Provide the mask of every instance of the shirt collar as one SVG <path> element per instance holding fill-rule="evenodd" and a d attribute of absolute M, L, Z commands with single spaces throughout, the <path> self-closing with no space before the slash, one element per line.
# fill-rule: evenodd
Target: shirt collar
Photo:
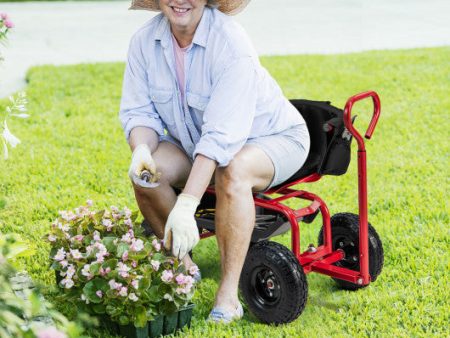
<path fill-rule="evenodd" d="M 200 21 L 194 34 L 193 43 L 203 47 L 206 47 L 207 40 L 209 31 L 211 10 L 209 7 L 205 7 Z M 163 47 L 166 48 L 170 45 L 172 32 L 170 30 L 170 24 L 167 18 L 161 13 L 162 17 L 156 29 L 155 36 L 155 40 L 160 40 Z"/>

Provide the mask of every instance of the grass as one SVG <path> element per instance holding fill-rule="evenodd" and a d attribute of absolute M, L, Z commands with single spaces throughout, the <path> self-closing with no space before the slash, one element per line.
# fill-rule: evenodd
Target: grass
<path fill-rule="evenodd" d="M 359 336 L 448 336 L 449 311 L 449 213 L 448 192 L 449 143 L 448 139 L 450 102 L 450 47 L 394 51 L 374 51 L 348 55 L 264 57 L 262 62 L 279 83 L 288 97 L 330 100 L 341 108 L 350 95 L 370 89 L 376 90 L 382 99 L 382 115 L 372 140 L 367 144 L 369 176 L 369 219 L 381 236 L 385 252 L 385 268 L 376 282 L 363 290 L 352 292 L 338 290 L 330 278 L 316 274 L 308 274 L 309 298 L 305 312 L 292 324 L 275 327 L 259 324 L 247 313 L 243 320 L 226 327 L 209 325 L 204 321 L 212 305 L 219 278 L 219 259 L 214 237 L 200 242 L 193 252 L 204 276 L 195 299 L 196 305 L 192 328 L 182 333 L 187 337 L 300 337 Z M 27 74 L 30 119 L 9 121 L 10 130 L 22 139 L 22 144 L 12 151 L 10 160 L 0 162 L 0 231 L 21 233 L 36 249 L 36 255 L 24 262 L 34 279 L 46 286 L 46 294 L 52 300 L 53 273 L 48 268 L 48 246 L 41 241 L 58 210 L 76 207 L 91 197 L 99 208 L 111 204 L 137 208 L 127 175 L 130 153 L 117 118 L 124 64 L 110 63 L 58 67 L 44 66 L 32 68 Z M 304 188 L 316 193 L 326 201 L 332 213 L 346 211 L 357 212 L 356 164 L 354 153 L 349 173 L 341 177 L 327 177 Z M 302 246 L 316 241 L 321 222 L 317 219 L 312 225 L 302 225 Z M 365 129 L 371 113 L 369 104 L 357 104 L 358 128 Z M 289 247 L 289 233 L 275 239 Z M 90 331 L 93 336 L 105 337 L 104 331 Z M 7 104 L 6 100 L 0 100 L 0 110 Z M 71 313 L 64 305 L 58 305 L 64 312 Z"/>

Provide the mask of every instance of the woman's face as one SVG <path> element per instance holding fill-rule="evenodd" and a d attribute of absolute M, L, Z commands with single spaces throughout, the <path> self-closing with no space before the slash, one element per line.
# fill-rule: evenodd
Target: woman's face
<path fill-rule="evenodd" d="M 163 13 L 168 19 L 172 27 L 180 31 L 192 30 L 196 28 L 200 20 L 205 6 L 208 0 L 159 0 L 159 4 L 160 8 Z"/>

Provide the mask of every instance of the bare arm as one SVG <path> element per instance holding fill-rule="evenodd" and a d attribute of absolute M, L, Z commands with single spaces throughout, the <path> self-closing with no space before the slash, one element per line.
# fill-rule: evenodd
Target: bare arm
<path fill-rule="evenodd" d="M 129 139 L 129 144 L 132 152 L 138 144 L 147 144 L 150 149 L 151 153 L 154 153 L 158 146 L 159 140 L 158 134 L 154 130 L 150 128 L 144 127 L 137 127 L 132 129 Z"/>
<path fill-rule="evenodd" d="M 195 157 L 195 159 L 190 174 L 183 192 L 184 193 L 194 196 L 200 201 L 202 197 L 211 180 L 213 174 L 217 166 L 217 162 L 200 154 Z"/>

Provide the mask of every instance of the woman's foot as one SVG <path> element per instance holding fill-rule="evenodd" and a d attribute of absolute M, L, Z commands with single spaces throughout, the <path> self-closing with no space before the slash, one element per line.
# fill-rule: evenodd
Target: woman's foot
<path fill-rule="evenodd" d="M 228 324 L 235 320 L 237 320 L 243 317 L 243 310 L 242 306 L 239 302 L 238 305 L 233 309 L 216 306 L 211 311 L 207 320 L 209 322 Z"/>

